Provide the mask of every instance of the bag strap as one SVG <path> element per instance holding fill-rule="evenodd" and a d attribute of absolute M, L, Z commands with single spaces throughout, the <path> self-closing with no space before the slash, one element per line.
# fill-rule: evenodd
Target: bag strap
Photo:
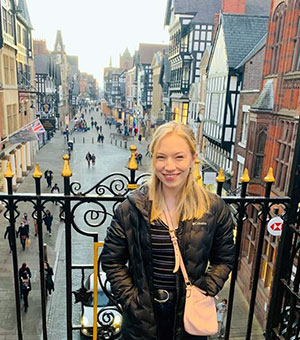
<path fill-rule="evenodd" d="M 176 273 L 180 266 L 184 279 L 186 287 L 191 285 L 183 260 L 179 246 L 175 231 L 175 228 L 173 224 L 172 219 L 168 211 L 167 210 L 167 214 L 165 210 L 163 212 L 167 222 L 169 230 L 170 237 L 173 244 L 175 255 L 175 266 L 173 272 Z"/>

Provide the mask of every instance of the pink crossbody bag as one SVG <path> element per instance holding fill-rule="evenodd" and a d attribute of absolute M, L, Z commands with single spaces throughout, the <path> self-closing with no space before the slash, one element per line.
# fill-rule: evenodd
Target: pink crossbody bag
<path fill-rule="evenodd" d="M 218 331 L 218 327 L 216 307 L 214 297 L 205 295 L 205 292 L 194 285 L 191 284 L 182 257 L 175 232 L 175 230 L 169 212 L 163 212 L 168 223 L 169 231 L 174 248 L 175 256 L 175 266 L 173 271 L 174 273 L 181 269 L 184 278 L 186 289 L 186 296 L 184 314 L 184 327 L 186 332 L 192 335 L 206 336 L 211 335 L 215 335 Z"/>

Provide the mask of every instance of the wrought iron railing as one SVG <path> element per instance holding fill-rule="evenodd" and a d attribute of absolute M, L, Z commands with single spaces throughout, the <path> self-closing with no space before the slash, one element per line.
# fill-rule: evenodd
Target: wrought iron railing
<path fill-rule="evenodd" d="M 15 234 L 16 220 L 20 214 L 18 208 L 19 203 L 30 202 L 33 208 L 32 216 L 36 221 L 38 228 L 39 262 L 40 274 L 40 291 L 42 315 L 42 336 L 44 340 L 48 339 L 46 311 L 46 305 L 42 219 L 46 203 L 57 202 L 61 207 L 61 217 L 65 224 L 66 294 L 66 318 L 67 330 L 66 339 L 71 340 L 73 331 L 82 330 L 82 325 L 77 325 L 72 323 L 73 293 L 76 302 L 80 302 L 82 308 L 85 301 L 89 298 L 91 293 L 85 286 L 85 276 L 86 270 L 94 270 L 94 319 L 93 326 L 86 327 L 89 330 L 93 329 L 93 339 L 114 339 L 115 326 L 113 320 L 115 311 L 121 314 L 122 310 L 108 290 L 107 283 L 101 281 L 99 270 L 99 263 L 98 248 L 104 244 L 99 238 L 98 232 L 86 232 L 75 218 L 83 204 L 92 203 L 97 206 L 84 211 L 83 220 L 86 225 L 93 228 L 108 225 L 117 205 L 125 199 L 129 191 L 137 188 L 146 178 L 149 174 L 143 174 L 137 177 L 135 172 L 138 168 L 135 158 L 136 147 L 130 146 L 131 155 L 128 165 L 130 173 L 129 177 L 121 173 L 112 173 L 88 190 L 82 191 L 80 183 L 70 181 L 72 173 L 69 167 L 68 156 L 64 156 L 64 166 L 62 172 L 64 179 L 64 194 L 47 195 L 41 194 L 41 180 L 42 174 L 37 165 L 33 175 L 35 182 L 36 192 L 31 194 L 13 194 L 12 181 L 13 174 L 8 163 L 5 175 L 7 181 L 8 193 L 0 195 L 0 201 L 4 203 L 6 209 L 4 216 L 9 222 L 12 235 L 12 252 L 18 335 L 19 340 L 23 340 L 18 269 L 18 258 Z M 241 256 L 240 250 L 242 241 L 243 229 L 248 217 L 248 209 L 253 203 L 261 208 L 259 217 L 260 225 L 254 266 L 251 297 L 249 305 L 248 321 L 245 340 L 251 339 L 252 326 L 263 248 L 263 242 L 267 223 L 271 216 L 270 210 L 274 205 L 280 206 L 282 211 L 281 215 L 286 225 L 288 225 L 291 212 L 289 197 L 270 197 L 272 184 L 274 180 L 271 170 L 265 179 L 266 187 L 264 197 L 246 197 L 247 187 L 250 179 L 245 169 L 241 182 L 241 192 L 239 197 L 223 197 L 226 203 L 233 206 L 234 215 L 236 223 L 235 230 L 235 239 L 237 252 L 233 271 L 231 277 L 228 301 L 228 309 L 225 339 L 230 339 L 231 324 L 236 281 L 238 274 L 238 267 Z M 279 329 L 280 339 L 292 339 L 292 334 L 297 340 L 300 326 L 298 322 L 299 308 L 299 301 L 298 289 L 300 277 L 298 255 L 300 247 L 299 238 L 299 215 L 297 215 L 297 226 L 291 226 L 294 234 L 285 235 L 294 241 L 289 253 L 289 260 L 286 271 L 291 274 L 293 265 L 297 267 L 296 273 L 294 278 L 281 279 L 280 284 L 288 288 L 291 284 L 298 287 L 294 292 L 287 290 L 282 299 L 278 299 L 276 303 L 280 317 L 274 316 L 274 312 L 270 310 L 271 321 L 267 324 Z M 73 231 L 92 239 L 94 244 L 94 263 L 85 265 L 72 264 L 72 235 Z M 112 306 L 108 306 L 97 311 L 97 280 L 112 302 Z M 76 291 L 72 290 L 72 271 L 81 271 L 81 285 Z M 217 194 L 221 196 L 223 184 L 225 180 L 224 174 L 221 170 L 217 178 Z M 197 163 L 194 173 L 201 186 L 201 179 Z M 271 330 L 267 329 L 267 339 L 277 339 Z"/>

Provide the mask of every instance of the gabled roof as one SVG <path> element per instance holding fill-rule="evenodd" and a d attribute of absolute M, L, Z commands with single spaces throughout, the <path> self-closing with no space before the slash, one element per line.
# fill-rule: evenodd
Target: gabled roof
<path fill-rule="evenodd" d="M 163 50 L 167 50 L 168 52 L 169 46 L 170 45 L 156 44 L 152 44 L 140 43 L 139 46 L 138 55 L 139 53 L 139 62 L 142 64 L 151 64 L 154 54 L 159 51 L 163 52 Z"/>
<path fill-rule="evenodd" d="M 221 17 L 221 22 L 224 32 L 225 41 L 228 60 L 228 66 L 232 68 L 236 68 L 241 62 L 250 52 L 258 43 L 264 36 L 267 32 L 269 19 L 267 16 L 254 16 L 246 15 L 230 14 L 224 13 Z"/>
<path fill-rule="evenodd" d="M 240 63 L 240 64 L 235 67 L 238 68 L 242 66 L 247 62 L 259 51 L 264 47 L 266 43 L 267 33 L 262 37 L 262 38 L 253 48 L 248 54 Z"/>
<path fill-rule="evenodd" d="M 26 0 L 19 0 L 17 8 L 18 12 L 18 16 L 20 16 L 24 19 L 26 24 L 27 24 L 28 28 L 33 29 L 29 14 L 29 13 L 27 5 Z"/>
<path fill-rule="evenodd" d="M 50 66 L 50 55 L 37 55 L 34 57 L 35 73 L 38 74 L 49 74 Z"/>
<path fill-rule="evenodd" d="M 193 24 L 200 23 L 205 24 L 209 24 L 214 25 L 215 18 L 215 14 L 219 13 L 221 9 L 221 0 L 206 0 L 202 1 L 198 1 L 198 7 L 197 5 L 198 10 L 197 14 L 195 16 L 192 21 Z"/>
<path fill-rule="evenodd" d="M 209 23 L 214 24 L 214 15 L 220 12 L 222 0 L 173 0 L 174 14 L 179 14 L 183 15 L 185 14 L 196 15 L 192 22 L 203 23 Z M 168 0 L 166 9 L 165 20 L 164 24 L 169 26 L 170 22 L 171 12 L 172 0 Z"/>
<path fill-rule="evenodd" d="M 122 55 L 122 57 L 131 57 L 130 53 L 127 47 Z"/>
<path fill-rule="evenodd" d="M 63 43 L 61 30 L 57 30 L 56 40 L 55 43 L 54 48 L 54 52 L 65 52 L 64 44 Z M 60 46 L 60 48 L 57 47 Z"/>
<path fill-rule="evenodd" d="M 273 83 L 273 79 L 268 79 L 265 84 L 264 87 L 259 96 L 255 102 L 252 106 L 251 109 L 264 111 L 269 110 L 267 111 L 273 110 L 274 104 L 274 96 Z"/>

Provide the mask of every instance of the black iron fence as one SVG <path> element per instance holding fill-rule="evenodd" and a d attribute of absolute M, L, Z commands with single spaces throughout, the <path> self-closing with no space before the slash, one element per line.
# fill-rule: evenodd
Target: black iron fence
<path fill-rule="evenodd" d="M 12 238 L 12 250 L 16 309 L 18 332 L 18 339 L 23 340 L 20 298 L 20 287 L 18 272 L 18 261 L 15 232 L 16 228 L 16 220 L 20 214 L 18 208 L 21 203 L 28 202 L 32 203 L 32 216 L 36 221 L 38 232 L 40 279 L 40 289 L 42 329 L 42 336 L 44 340 L 48 340 L 45 285 L 44 262 L 45 257 L 43 243 L 42 220 L 46 204 L 50 202 L 57 202 L 61 208 L 61 218 L 64 222 L 65 239 L 66 293 L 66 318 L 67 330 L 66 339 L 71 340 L 73 331 L 80 330 L 84 332 L 93 334 L 93 339 L 113 339 L 120 330 L 120 322 L 116 322 L 116 315 L 122 315 L 122 310 L 111 295 L 107 284 L 99 275 L 98 250 L 104 243 L 99 239 L 98 232 L 86 232 L 76 221 L 76 215 L 82 204 L 91 203 L 97 206 L 84 211 L 84 220 L 87 225 L 95 228 L 109 225 L 116 206 L 125 199 L 129 191 L 137 188 L 145 179 L 147 174 L 136 177 L 137 164 L 135 158 L 136 147 L 131 146 L 131 157 L 128 164 L 129 176 L 119 173 L 114 173 L 104 178 L 87 191 L 82 192 L 80 183 L 70 181 L 72 173 L 69 167 L 68 156 L 64 156 L 64 166 L 62 172 L 64 179 L 64 194 L 41 194 L 41 180 L 42 174 L 37 165 L 33 175 L 37 192 L 30 194 L 13 194 L 12 181 L 13 174 L 8 163 L 6 174 L 8 193 L 0 196 L 5 208 L 4 216 L 9 221 Z M 245 340 L 251 339 L 252 328 L 258 284 L 260 277 L 264 238 L 267 224 L 272 216 L 272 210 L 275 205 L 284 221 L 283 234 L 279 248 L 276 270 L 273 281 L 274 297 L 270 303 L 266 333 L 266 339 L 298 339 L 300 325 L 298 321 L 300 309 L 299 298 L 300 264 L 298 260 L 298 255 L 300 247 L 299 236 L 299 228 L 300 216 L 297 212 L 298 202 L 291 204 L 290 197 L 270 197 L 272 184 L 274 179 L 271 171 L 265 178 L 265 194 L 261 197 L 250 197 L 246 195 L 249 179 L 246 169 L 241 180 L 241 193 L 239 197 L 224 197 L 225 202 L 230 205 L 236 222 L 235 231 L 235 238 L 237 253 L 230 283 L 225 339 L 230 339 L 230 335 L 235 288 L 241 256 L 241 245 L 249 215 L 249 208 L 254 204 L 259 211 L 256 248 L 253 265 L 252 289 L 249 304 L 248 321 Z M 80 302 L 82 310 L 85 303 L 90 299 L 92 292 L 86 285 L 86 270 L 93 270 L 95 275 L 89 277 L 93 280 L 94 300 L 94 320 L 93 325 L 87 326 L 82 323 L 77 325 L 72 323 L 72 311 L 74 302 Z M 74 264 L 72 260 L 72 236 L 75 232 L 92 239 L 94 244 L 94 263 L 83 265 Z M 98 281 L 112 303 L 102 308 L 97 308 L 97 295 Z M 75 270 L 81 272 L 81 285 L 76 291 L 72 291 L 72 275 Z M 221 171 L 217 179 L 217 192 L 220 196 L 225 178 Z M 195 175 L 201 181 L 197 165 Z M 285 249 L 287 243 L 291 245 Z"/>

